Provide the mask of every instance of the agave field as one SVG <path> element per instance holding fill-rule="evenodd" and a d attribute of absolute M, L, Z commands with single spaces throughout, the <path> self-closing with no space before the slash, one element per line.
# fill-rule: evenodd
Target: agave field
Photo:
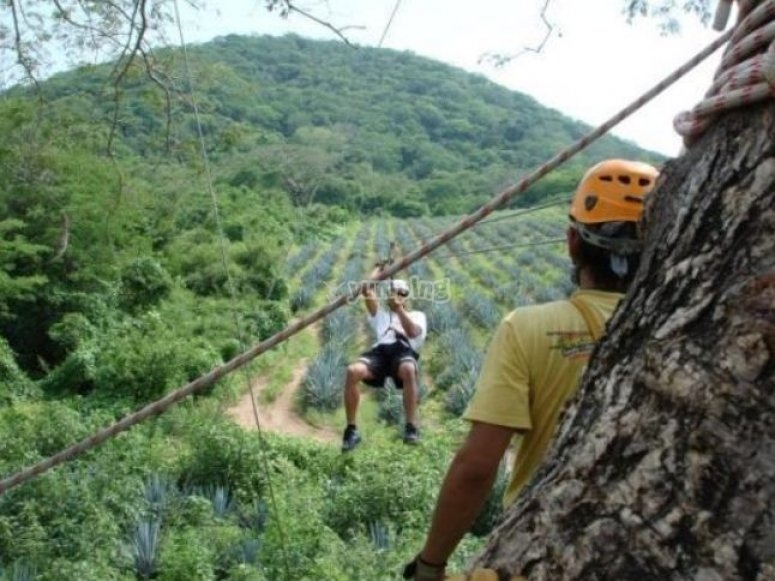
<path fill-rule="evenodd" d="M 568 297 L 573 288 L 570 279 L 570 264 L 562 241 L 565 227 L 563 212 L 550 208 L 527 216 L 514 212 L 502 212 L 482 222 L 424 258 L 412 264 L 399 276 L 408 280 L 412 288 L 412 308 L 424 311 L 428 318 L 428 337 L 421 361 L 420 400 L 434 400 L 440 413 L 457 418 L 463 413 L 473 391 L 488 339 L 502 317 L 514 307 Z M 392 244 L 395 258 L 410 252 L 431 239 L 451 224 L 449 220 L 425 218 L 405 220 L 386 219 L 362 224 L 348 236 L 342 235 L 325 248 L 316 243 L 301 247 L 289 258 L 287 274 L 291 280 L 293 310 L 297 312 L 308 312 L 349 291 L 370 272 L 376 261 L 387 258 Z M 302 413 L 312 410 L 324 414 L 332 414 L 342 406 L 342 388 L 347 364 L 374 340 L 361 304 L 357 301 L 337 310 L 323 321 L 319 330 L 319 349 L 308 366 L 298 401 Z M 371 391 L 378 402 L 377 418 L 389 427 L 404 423 L 401 395 L 388 380 L 388 389 Z"/>

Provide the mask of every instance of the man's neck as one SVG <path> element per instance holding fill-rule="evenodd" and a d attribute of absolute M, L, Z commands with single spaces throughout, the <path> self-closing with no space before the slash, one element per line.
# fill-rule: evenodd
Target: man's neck
<path fill-rule="evenodd" d="M 597 287 L 596 283 L 594 279 L 586 268 L 579 269 L 578 278 L 578 285 L 579 289 L 584 290 L 595 290 Z"/>

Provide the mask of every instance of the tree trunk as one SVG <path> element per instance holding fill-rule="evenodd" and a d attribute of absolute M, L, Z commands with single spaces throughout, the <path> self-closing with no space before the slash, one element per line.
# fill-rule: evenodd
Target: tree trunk
<path fill-rule="evenodd" d="M 541 469 L 494 532 L 475 566 L 495 568 L 502 577 L 520 573 L 529 579 L 696 580 L 775 579 L 775 104 L 770 103 L 727 115 L 681 157 L 668 163 L 646 209 L 646 250 L 639 275 L 594 354 L 577 396 L 566 412 L 554 444 Z"/>

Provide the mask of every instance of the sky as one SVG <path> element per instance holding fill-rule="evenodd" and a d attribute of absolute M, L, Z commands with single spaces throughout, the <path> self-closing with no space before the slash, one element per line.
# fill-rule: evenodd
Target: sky
<path fill-rule="evenodd" d="M 309 13 L 341 30 L 351 43 L 408 51 L 483 75 L 508 88 L 528 94 L 543 105 L 595 127 L 604 122 L 713 41 L 719 33 L 703 26 L 695 19 L 683 18 L 680 34 L 662 35 L 657 22 L 642 18 L 629 25 L 622 11 L 625 0 L 593 0 L 570 0 L 479 0 L 475 3 L 458 0 L 295 0 L 295 4 Z M 293 12 L 287 19 L 265 9 L 265 0 L 211 0 L 203 10 L 195 11 L 179 3 L 184 42 L 197 44 L 225 34 L 261 34 L 280 35 L 291 32 L 312 38 L 337 39 L 337 35 L 327 27 Z M 672 157 L 680 152 L 681 140 L 671 125 L 675 115 L 694 106 L 709 87 L 720 57 L 720 50 L 693 71 L 613 130 L 614 134 L 640 146 Z M 488 54 L 519 55 L 501 67 L 482 57 Z M 542 47 L 548 30 L 541 17 L 543 5 L 548 5 L 545 16 L 553 28 Z M 171 38 L 180 38 L 177 28 Z"/>

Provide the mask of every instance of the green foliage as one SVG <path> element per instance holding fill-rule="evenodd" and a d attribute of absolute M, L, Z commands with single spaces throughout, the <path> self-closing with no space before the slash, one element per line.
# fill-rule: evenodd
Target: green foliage
<path fill-rule="evenodd" d="M 154 306 L 170 294 L 172 286 L 172 281 L 170 276 L 160 263 L 148 256 L 137 259 L 126 265 L 120 275 L 120 304 L 129 311 L 136 311 Z"/>
<path fill-rule="evenodd" d="M 287 324 L 290 316 L 289 309 L 284 303 L 272 301 L 259 301 L 255 304 L 253 312 L 243 314 L 246 322 L 247 322 L 250 336 L 262 340 L 271 336 L 283 329 Z"/>
<path fill-rule="evenodd" d="M 188 439 L 190 443 L 189 449 L 183 459 L 181 481 L 189 490 L 198 487 L 219 486 L 228 488 L 238 502 L 262 497 L 266 491 L 267 482 L 269 475 L 258 465 L 263 453 L 259 442 L 236 425 L 220 423 L 192 426 Z"/>
<path fill-rule="evenodd" d="M 216 544 L 220 539 L 221 531 L 213 526 L 207 535 L 202 535 L 200 528 L 175 529 L 168 532 L 163 538 L 160 559 L 160 579 L 167 581 L 184 581 L 194 579 L 209 579 L 214 577 L 213 563 L 216 555 Z"/>
<path fill-rule="evenodd" d="M 16 219 L 5 219 L 0 222 L 0 286 L 0 317 L 9 315 L 9 302 L 29 300 L 40 287 L 47 282 L 46 277 L 31 270 L 29 265 L 39 263 L 43 255 L 49 252 L 48 247 L 30 242 L 23 233 L 26 225 L 23 221 Z"/>
<path fill-rule="evenodd" d="M 87 393 L 95 391 L 117 398 L 126 398 L 140 402 L 157 398 L 171 389 L 185 384 L 201 375 L 221 359 L 207 342 L 187 340 L 176 333 L 176 329 L 165 324 L 155 312 L 137 319 L 130 319 L 113 324 L 93 339 L 83 343 L 46 377 L 44 384 L 48 391 Z"/>
<path fill-rule="evenodd" d="M 435 454 L 429 449 L 411 449 L 391 443 L 386 446 L 378 447 L 371 445 L 359 451 L 352 464 L 345 465 L 340 476 L 329 483 L 327 494 L 331 501 L 324 509 L 324 521 L 344 539 L 349 539 L 359 531 L 363 531 L 373 522 L 391 523 L 398 528 L 411 527 L 427 523 L 435 500 L 436 490 L 447 461 L 445 454 Z M 425 443 L 424 446 L 439 445 L 435 443 Z"/>
<path fill-rule="evenodd" d="M 14 355 L 5 339 L 0 336 L 0 404 L 5 405 L 9 404 L 18 399 L 23 399 L 32 397 L 38 394 L 38 389 L 34 384 L 17 365 Z"/>

